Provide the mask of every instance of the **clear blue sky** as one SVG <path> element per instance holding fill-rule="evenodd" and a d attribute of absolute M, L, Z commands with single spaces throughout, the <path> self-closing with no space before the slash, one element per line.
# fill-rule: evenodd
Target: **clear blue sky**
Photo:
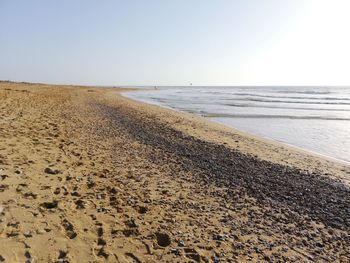
<path fill-rule="evenodd" d="M 37 82 L 108 85 L 193 85 L 309 85 L 350 84 L 349 19 L 350 1 L 344 0 L 128 0 L 118 1 L 106 0 L 102 1 L 90 0 L 0 0 L 0 79 Z"/>

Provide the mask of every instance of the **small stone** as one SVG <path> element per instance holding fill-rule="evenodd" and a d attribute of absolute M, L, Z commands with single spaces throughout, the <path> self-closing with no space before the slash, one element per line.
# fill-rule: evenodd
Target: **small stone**
<path fill-rule="evenodd" d="M 77 235 L 77 234 L 74 230 L 74 226 L 66 219 L 64 219 L 62 223 L 63 228 L 66 230 L 67 235 L 70 239 L 74 239 Z"/>
<path fill-rule="evenodd" d="M 178 246 L 183 247 L 185 246 L 185 242 L 184 241 L 180 239 L 178 242 Z"/>
<path fill-rule="evenodd" d="M 103 236 L 103 229 L 104 228 L 100 227 L 97 229 L 97 233 L 99 237 Z"/>
<path fill-rule="evenodd" d="M 175 254 L 176 256 L 180 256 L 181 254 L 180 250 L 178 249 L 171 249 L 171 253 Z"/>
<path fill-rule="evenodd" d="M 89 188 L 91 188 L 95 186 L 95 183 L 94 182 L 90 177 L 87 182 L 88 189 Z"/>
<path fill-rule="evenodd" d="M 75 202 L 77 210 L 78 209 L 84 209 L 85 208 L 85 204 L 83 200 L 80 199 Z"/>
<path fill-rule="evenodd" d="M 56 169 L 54 170 L 49 167 L 48 167 L 44 169 L 44 172 L 48 174 L 52 174 L 53 175 L 61 173 L 61 171 Z"/>
<path fill-rule="evenodd" d="M 102 245 L 102 246 L 106 245 L 106 241 L 104 239 L 100 238 L 98 240 L 98 245 Z"/>
<path fill-rule="evenodd" d="M 62 259 L 66 257 L 67 256 L 67 252 L 62 250 L 59 251 L 58 259 Z"/>
<path fill-rule="evenodd" d="M 117 191 L 113 186 L 109 191 L 110 193 L 115 194 L 117 193 Z"/>
<path fill-rule="evenodd" d="M 37 194 L 35 194 L 32 192 L 26 192 L 28 193 L 24 193 L 24 197 L 29 198 L 36 199 L 37 198 Z"/>
<path fill-rule="evenodd" d="M 109 255 L 104 249 L 104 247 L 102 247 L 99 251 L 97 255 L 101 257 L 103 257 L 107 259 L 109 256 Z"/>
<path fill-rule="evenodd" d="M 221 234 L 214 234 L 213 239 L 214 240 L 223 241 L 224 240 L 224 236 Z"/>
<path fill-rule="evenodd" d="M 140 206 L 139 209 L 139 213 L 141 214 L 145 214 L 148 210 L 148 208 L 143 206 Z"/>
<path fill-rule="evenodd" d="M 264 255 L 263 259 L 268 262 L 272 261 L 271 260 L 269 256 L 268 255 Z"/>
<path fill-rule="evenodd" d="M 27 259 L 30 259 L 31 257 L 30 252 L 28 251 L 26 251 L 24 255 Z"/>
<path fill-rule="evenodd" d="M 45 202 L 41 204 L 41 206 L 47 209 L 52 209 L 57 208 L 58 205 L 58 201 L 54 201 L 52 202 Z"/>
<path fill-rule="evenodd" d="M 126 225 L 131 228 L 136 228 L 140 226 L 136 223 L 136 222 L 134 218 L 132 218 L 124 223 L 126 224 Z"/>
<path fill-rule="evenodd" d="M 27 238 L 32 237 L 32 233 L 29 231 L 27 231 L 22 234 Z"/>
<path fill-rule="evenodd" d="M 12 232 L 7 233 L 7 237 L 15 237 L 19 235 L 19 233 L 14 231 L 10 231 Z"/>
<path fill-rule="evenodd" d="M 71 193 L 71 195 L 76 197 L 80 197 L 80 194 L 77 192 L 75 191 Z"/>

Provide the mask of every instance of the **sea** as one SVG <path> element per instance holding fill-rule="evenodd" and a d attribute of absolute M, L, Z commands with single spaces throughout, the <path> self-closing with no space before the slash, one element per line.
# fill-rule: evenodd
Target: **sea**
<path fill-rule="evenodd" d="M 123 95 L 136 100 L 202 116 L 225 125 L 251 134 L 270 139 L 322 155 L 340 160 L 350 164 L 350 87 L 341 87 L 323 86 L 313 87 L 261 86 L 207 87 L 144 87 L 138 91 L 126 92 Z"/>

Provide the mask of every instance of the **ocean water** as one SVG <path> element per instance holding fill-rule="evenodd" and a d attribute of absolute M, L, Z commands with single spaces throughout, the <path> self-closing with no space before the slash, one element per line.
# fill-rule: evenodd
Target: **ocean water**
<path fill-rule="evenodd" d="M 350 162 L 350 87 L 160 87 L 137 91 L 124 93 L 127 97 L 138 100 L 200 115 L 251 134 L 271 139 L 344 161 Z"/>

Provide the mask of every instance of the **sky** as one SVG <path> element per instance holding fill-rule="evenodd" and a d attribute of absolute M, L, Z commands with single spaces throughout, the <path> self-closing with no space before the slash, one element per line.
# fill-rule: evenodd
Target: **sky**
<path fill-rule="evenodd" d="M 0 79 L 5 80 L 66 84 L 101 85 L 187 85 L 191 84 L 196 85 L 350 85 L 350 1 L 346 0 L 149 0 L 103 0 L 0 0 Z"/>

